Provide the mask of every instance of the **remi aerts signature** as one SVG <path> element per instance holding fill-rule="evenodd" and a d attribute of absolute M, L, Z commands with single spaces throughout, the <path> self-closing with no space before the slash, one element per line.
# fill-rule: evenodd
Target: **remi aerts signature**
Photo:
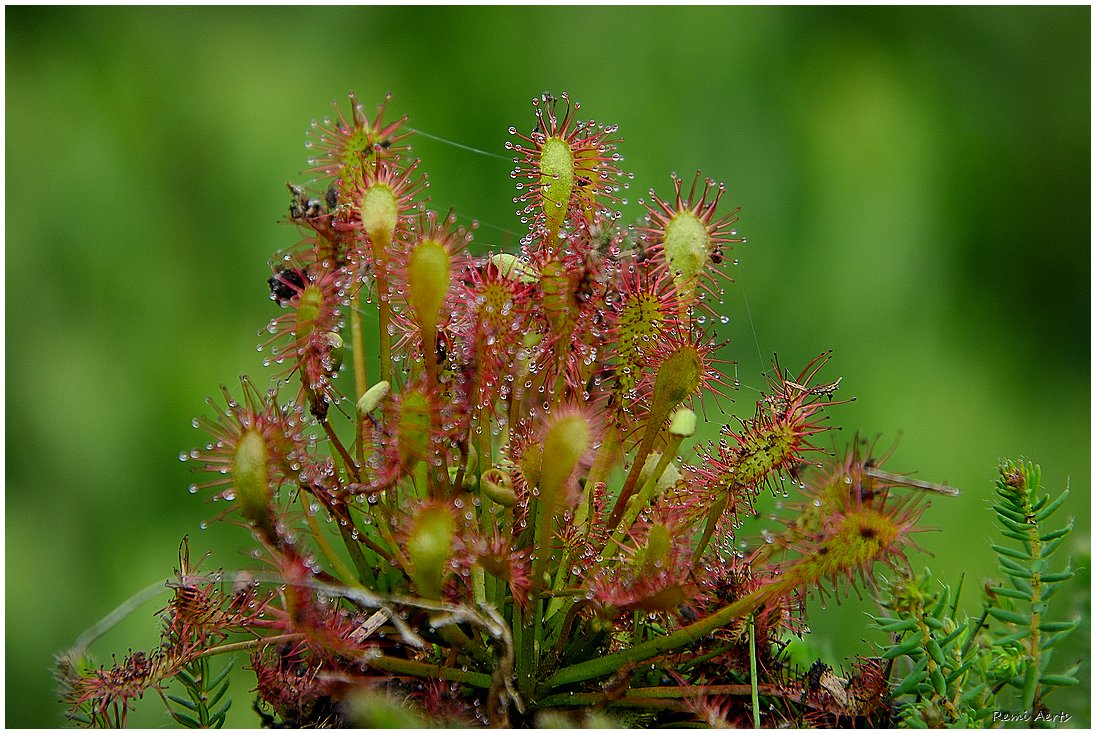
<path fill-rule="evenodd" d="M 1067 723 L 1072 717 L 1071 713 L 1061 712 L 1053 714 L 1046 711 L 1037 712 L 1033 719 L 1030 711 L 1017 712 L 1003 711 L 994 711 L 993 716 L 993 722 L 1030 722 L 1034 723 L 1038 722 L 1053 723 Z"/>

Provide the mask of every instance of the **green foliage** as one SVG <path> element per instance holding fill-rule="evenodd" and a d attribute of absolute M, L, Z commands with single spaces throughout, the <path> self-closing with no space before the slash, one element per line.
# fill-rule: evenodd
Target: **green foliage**
<path fill-rule="evenodd" d="M 993 712 L 988 703 L 987 682 L 977 680 L 977 667 L 982 649 L 973 643 L 980 623 L 971 619 L 955 620 L 957 596 L 946 586 L 938 589 L 930 571 L 926 570 L 921 576 L 902 579 L 888 586 L 883 604 L 895 614 L 891 617 L 875 617 L 874 622 L 880 629 L 893 634 L 893 642 L 881 654 L 887 660 L 905 659 L 910 665 L 899 673 L 891 693 L 900 704 L 897 717 L 904 726 L 913 727 L 948 725 L 962 728 L 976 726 Z"/>
<path fill-rule="evenodd" d="M 1070 494 L 1067 489 L 1051 502 L 1050 495 L 1040 494 L 1040 467 L 1031 463 L 1005 462 L 995 483 L 998 500 L 992 507 L 1000 524 L 999 533 L 1013 544 L 990 543 L 1008 585 L 990 581 L 984 588 L 983 611 L 978 619 L 958 615 L 958 592 L 937 583 L 928 569 L 919 577 L 906 577 L 886 587 L 882 602 L 895 616 L 873 617 L 879 629 L 893 634 L 893 642 L 881 653 L 884 659 L 904 662 L 892 692 L 902 726 L 916 728 L 945 726 L 962 728 L 990 726 L 1001 720 L 1021 720 L 1032 726 L 1054 721 L 1044 699 L 1052 688 L 1077 685 L 1078 662 L 1061 674 L 1049 671 L 1053 650 L 1079 625 L 1079 621 L 1048 621 L 1048 600 L 1075 575 L 1069 561 L 1061 572 L 1049 572 L 1049 559 L 1075 527 L 1071 517 L 1064 527 L 1047 531 L 1045 524 Z"/>
<path fill-rule="evenodd" d="M 1049 599 L 1075 575 L 1070 559 L 1060 571 L 1051 571 L 1050 559 L 1074 528 L 1073 517 L 1061 528 L 1047 530 L 1046 523 L 1069 496 L 1068 488 L 1052 501 L 1049 494 L 1040 494 L 1040 468 L 1035 464 L 1009 462 L 1002 465 L 996 484 L 997 501 L 993 507 L 1000 525 L 1000 533 L 1014 543 L 1010 545 L 993 545 L 999 566 L 1009 585 L 986 586 L 987 608 L 995 623 L 991 627 L 991 643 L 999 657 L 991 670 L 995 682 L 1018 691 L 1020 709 L 1031 712 L 1030 722 L 1036 722 L 1040 712 L 1045 711 L 1044 698 L 1051 688 L 1075 685 L 1079 682 L 1074 676 L 1079 667 L 1079 662 L 1063 674 L 1053 674 L 1048 671 L 1055 647 L 1078 626 L 1079 621 L 1053 622 L 1047 619 Z"/>
<path fill-rule="evenodd" d="M 232 704 L 231 698 L 228 694 L 230 683 L 230 674 L 234 663 L 230 659 L 220 671 L 211 676 L 210 658 L 203 657 L 192 661 L 175 676 L 175 680 L 182 686 L 185 697 L 169 693 L 164 694 L 166 707 L 173 720 L 187 728 L 221 728 L 224 724 L 227 713 Z"/>

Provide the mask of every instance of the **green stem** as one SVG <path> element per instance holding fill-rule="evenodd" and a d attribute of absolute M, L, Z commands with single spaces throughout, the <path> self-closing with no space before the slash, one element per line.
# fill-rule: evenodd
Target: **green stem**
<path fill-rule="evenodd" d="M 639 663 L 661 654 L 696 642 L 716 629 L 749 614 L 774 597 L 786 593 L 800 583 L 800 574 L 791 573 L 779 581 L 756 590 L 710 615 L 675 632 L 637 645 L 631 648 L 580 663 L 561 669 L 549 678 L 545 686 L 546 690 L 611 674 L 629 663 Z"/>
<path fill-rule="evenodd" d="M 478 427 L 479 453 L 477 460 L 478 474 L 483 475 L 481 474 L 494 465 L 491 429 L 490 408 L 484 407 L 480 414 Z"/>
<path fill-rule="evenodd" d="M 492 666 L 494 661 L 487 647 L 480 645 L 476 645 L 460 627 L 450 624 L 437 627 L 436 634 L 449 646 L 468 654 L 478 663 L 485 666 Z"/>
<path fill-rule="evenodd" d="M 606 480 L 608 474 L 614 463 L 614 455 L 619 450 L 620 444 L 619 432 L 615 426 L 611 426 L 606 431 L 601 445 L 596 454 L 587 477 L 581 500 L 576 510 L 575 525 L 583 530 L 584 534 L 589 533 L 589 521 L 593 513 L 593 491 L 595 485 Z"/>
<path fill-rule="evenodd" d="M 649 707 L 651 702 L 668 699 L 686 699 L 692 696 L 741 696 L 752 695 L 751 684 L 726 684 L 718 685 L 643 687 L 628 689 L 620 699 L 610 700 L 607 694 L 599 692 L 565 692 L 552 695 L 538 701 L 538 708 L 560 707 L 584 707 L 602 705 L 628 707 Z M 772 685 L 758 686 L 758 692 L 768 696 L 780 697 L 793 702 L 802 701 L 802 694 Z"/>
<path fill-rule="evenodd" d="M 355 575 L 335 552 L 327 540 L 326 536 L 322 531 L 314 515 L 310 510 L 308 501 L 304 491 L 298 493 L 304 512 L 306 521 L 311 529 L 314 538 L 321 553 L 343 582 L 348 585 L 354 583 Z"/>
<path fill-rule="evenodd" d="M 720 518 L 726 510 L 730 499 L 730 493 L 729 488 L 722 498 L 715 501 L 708 514 L 704 530 L 693 556 L 692 562 L 695 566 L 699 562 L 708 545 Z"/>
<path fill-rule="evenodd" d="M 359 543 L 363 543 L 373 550 L 373 544 L 364 537 L 363 533 L 354 526 L 351 515 L 348 511 L 345 518 L 349 527 L 337 519 L 336 522 L 352 562 L 357 572 L 357 577 L 362 585 L 371 586 L 374 582 L 374 576 L 366 560 Z M 375 548 L 374 553 L 384 549 Z M 383 557 L 382 553 L 377 554 Z"/>
<path fill-rule="evenodd" d="M 983 605 L 982 613 L 975 625 L 969 628 L 968 636 L 963 646 L 961 653 L 960 658 L 965 660 L 973 645 L 977 639 L 979 633 L 982 629 L 988 619 L 990 607 L 988 603 Z"/>
<path fill-rule="evenodd" d="M 1038 679 L 1042 676 L 1041 663 L 1041 643 L 1042 639 L 1040 630 L 1041 610 L 1041 573 L 1033 568 L 1030 582 L 1032 591 L 1031 602 L 1031 614 L 1029 628 L 1029 663 L 1035 670 L 1035 684 L 1030 691 L 1025 691 L 1023 709 L 1030 712 L 1029 723 L 1034 724 L 1040 707 L 1035 704 L 1038 700 Z M 1029 520 L 1030 556 L 1036 564 L 1041 557 L 1042 547 L 1038 523 L 1035 519 L 1035 513 L 1029 500 L 1030 492 L 1024 497 L 1024 513 Z"/>
<path fill-rule="evenodd" d="M 568 608 L 567 612 L 562 619 L 557 635 L 553 644 L 553 656 L 557 659 L 562 656 L 566 644 L 571 641 L 571 635 L 574 629 L 574 624 L 580 611 L 584 608 L 594 604 L 593 600 L 582 599 Z"/>
<path fill-rule="evenodd" d="M 386 250 L 390 242 L 382 242 L 374 243 L 374 259 L 376 263 L 374 275 L 377 289 L 378 307 L 380 370 L 381 380 L 391 382 L 392 372 L 391 345 L 391 336 L 388 331 L 391 318 L 389 299 L 390 297 L 387 274 L 388 259 Z"/>
<path fill-rule="evenodd" d="M 738 643 L 737 642 L 725 645 L 716 648 L 700 656 L 690 659 L 678 667 L 678 671 L 685 671 L 703 664 L 735 648 Z"/>
<path fill-rule="evenodd" d="M 220 654 L 252 649 L 281 641 L 304 639 L 304 633 L 291 633 L 240 641 L 242 642 L 229 643 L 205 649 L 195 655 L 195 659 L 209 657 Z"/>
<path fill-rule="evenodd" d="M 471 570 L 473 585 L 473 598 L 477 606 L 486 606 L 487 602 L 486 583 L 485 571 L 482 566 L 474 565 Z"/>
<path fill-rule="evenodd" d="M 524 386 L 524 382 L 529 376 L 529 358 L 514 362 L 514 377 L 509 394 L 509 403 L 505 430 L 501 438 L 500 445 L 505 445 L 509 443 L 509 433 L 518 425 L 523 400 L 527 390 Z"/>
<path fill-rule="evenodd" d="M 684 437 L 671 435 L 670 442 L 662 455 L 653 472 L 648 478 L 640 492 L 628 505 L 624 512 L 622 520 L 613 530 L 612 536 L 602 555 L 607 558 L 611 557 L 619 545 L 625 534 L 642 511 L 649 503 L 657 489 L 660 480 L 670 463 L 676 456 Z"/>
<path fill-rule="evenodd" d="M 361 296 L 360 291 L 354 295 L 350 316 L 351 344 L 353 356 L 353 366 L 355 382 L 355 403 L 364 393 L 368 387 L 364 350 L 364 341 L 361 320 Z M 355 443 L 358 466 L 364 465 L 363 422 L 366 416 L 359 416 L 355 411 Z"/>
<path fill-rule="evenodd" d="M 641 444 L 619 495 L 608 522 L 608 527 L 613 528 L 618 524 L 627 506 L 628 501 L 633 493 L 641 471 L 659 433 L 669 414 L 669 410 L 659 411 L 659 415 L 652 414 L 649 418 Z"/>
<path fill-rule="evenodd" d="M 535 654 L 535 639 L 533 622 L 524 618 L 516 601 L 513 606 L 514 611 L 513 616 L 514 621 L 512 626 L 516 658 L 515 663 L 515 673 L 518 691 L 524 700 L 529 700 L 534 689 L 534 672 L 536 667 Z M 537 608 L 541 603 L 539 598 L 534 598 L 531 603 Z"/>
<path fill-rule="evenodd" d="M 469 436 L 466 434 L 460 442 L 458 463 L 455 477 L 453 479 L 450 489 L 455 492 L 463 490 L 468 469 L 471 461 L 470 454 L 474 453 L 474 447 L 470 452 L 469 447 L 470 447 Z M 471 421 L 468 429 L 471 430 Z M 448 470 L 445 475 L 448 479 Z"/>
<path fill-rule="evenodd" d="M 373 524 L 379 531 L 383 540 L 389 545 L 392 551 L 386 555 L 389 561 L 394 560 L 410 579 L 410 572 L 412 567 L 408 558 L 402 551 L 400 545 L 396 543 L 395 539 L 392 533 L 387 520 L 378 518 L 378 521 Z"/>
<path fill-rule="evenodd" d="M 379 656 L 365 660 L 370 667 L 401 675 L 407 675 L 425 679 L 444 679 L 473 686 L 478 688 L 489 689 L 492 684 L 491 676 L 483 673 L 463 670 L 386 656 Z"/>
<path fill-rule="evenodd" d="M 352 517 L 348 512 L 348 517 L 351 525 L 358 533 L 355 543 L 359 543 L 375 553 L 378 557 L 386 561 L 392 562 L 396 560 L 393 554 L 381 546 L 375 541 L 370 538 L 353 523 Z M 389 521 L 384 517 L 378 517 L 375 527 L 382 528 L 381 523 Z M 353 541 L 348 532 L 344 534 L 344 539 Z M 355 551 L 348 546 L 348 550 L 353 558 Z M 385 540 L 391 544 L 391 538 L 386 535 Z M 340 523 L 340 529 L 345 529 Z"/>
<path fill-rule="evenodd" d="M 926 613 L 923 606 L 919 606 L 913 611 L 918 626 L 918 630 L 921 640 L 921 649 L 927 651 L 932 638 L 932 631 L 925 622 Z M 960 714 L 954 703 L 944 695 L 939 697 L 941 704 L 953 721 L 957 720 Z M 926 655 L 926 669 L 930 676 L 935 672 L 946 677 L 945 667 L 938 664 L 931 655 Z M 937 694 L 933 694 L 934 699 Z"/>
<path fill-rule="evenodd" d="M 428 388 L 432 394 L 440 396 L 444 393 L 440 382 L 438 366 L 436 357 L 437 335 L 436 329 L 423 327 L 422 334 L 424 345 L 424 367 Z M 449 481 L 448 468 L 448 451 L 444 450 L 439 453 L 443 464 L 436 468 L 431 461 L 428 471 L 427 478 L 429 496 L 434 499 L 440 498 Z M 435 400 L 430 400 L 429 418 L 431 426 L 431 435 L 438 435 L 442 434 L 441 425 L 441 417 Z"/>
<path fill-rule="evenodd" d="M 539 668 L 539 655 L 541 640 L 541 635 L 544 625 L 543 618 L 545 601 L 536 596 L 532 599 L 533 611 L 531 624 L 525 631 L 527 667 L 527 677 L 523 683 L 519 679 L 519 690 L 527 701 L 535 690 L 536 680 L 536 674 Z"/>
<path fill-rule="evenodd" d="M 755 616 L 751 614 L 748 622 L 749 638 L 750 672 L 751 703 L 752 705 L 753 725 L 756 730 L 761 728 L 760 720 L 759 699 L 757 672 L 757 656 L 755 634 Z"/>
<path fill-rule="evenodd" d="M 355 482 L 360 481 L 359 467 L 350 455 L 347 450 L 338 437 L 333 428 L 325 417 L 318 418 L 330 442 L 336 449 L 350 475 Z"/>
<path fill-rule="evenodd" d="M 547 602 L 548 606 L 547 610 L 544 615 L 546 620 L 552 620 L 564 605 L 565 599 L 556 593 L 564 587 L 568 575 L 572 560 L 570 551 L 565 548 L 563 554 L 550 590 L 551 595 Z"/>

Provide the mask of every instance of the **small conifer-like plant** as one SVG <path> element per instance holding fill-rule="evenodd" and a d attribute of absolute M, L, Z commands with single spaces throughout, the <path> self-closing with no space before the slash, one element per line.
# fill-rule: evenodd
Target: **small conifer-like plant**
<path fill-rule="evenodd" d="M 820 443 L 841 379 L 828 373 L 828 352 L 789 372 L 774 358 L 767 387 L 749 415 L 689 452 L 682 448 L 736 384 L 708 325 L 720 317 L 738 210 L 724 205 L 725 186 L 707 178 L 673 179 L 669 196 L 649 195 L 644 221 L 626 226 L 618 211 L 630 177 L 620 169 L 617 129 L 580 118 L 578 103 L 546 95 L 534 100 L 535 124 L 527 135 L 510 128 L 522 236 L 514 251 L 469 250 L 476 230 L 430 209 L 404 117 L 388 121 L 384 104 L 372 118 L 351 95 L 350 112 L 312 126 L 309 190 L 290 184 L 289 218 L 304 238 L 274 257 L 265 278 L 275 312 L 259 344 L 271 373 L 260 381 L 243 377 L 194 422 L 208 442 L 181 456 L 202 475 L 190 489 L 215 500 L 254 543 L 255 567 L 229 574 L 199 569 L 184 538 L 158 648 L 96 667 L 82 643 L 58 658 L 58 675 L 70 719 L 89 726 L 122 726 L 136 700 L 152 691 L 181 726 L 220 726 L 229 710 L 230 658 L 245 660 L 256 681 L 253 707 L 261 724 L 282 726 L 870 726 L 991 724 L 1003 691 L 1016 690 L 1016 707 L 1038 713 L 1050 688 L 1075 683 L 1074 672 L 1049 673 L 1050 651 L 1076 624 L 1045 621 L 1048 597 L 1072 575 L 1047 564 L 1072 527 L 1048 531 L 1044 523 L 1063 501 L 1039 496 L 1038 469 L 1013 463 L 1002 469 L 996 512 L 1013 546 L 993 545 L 1008 583 L 987 587 L 983 617 L 958 621 L 955 594 L 912 572 L 908 558 L 929 494 L 956 495 L 954 490 L 886 471 L 864 440 L 833 456 Z M 785 650 L 789 638 L 806 634 L 804 598 L 845 593 L 868 589 L 884 607 L 876 656 L 859 660 L 845 678 L 819 662 L 805 671 L 792 665 Z M 763 537 L 749 526 L 759 493 L 792 489 L 804 497 L 785 506 L 784 531 Z"/>

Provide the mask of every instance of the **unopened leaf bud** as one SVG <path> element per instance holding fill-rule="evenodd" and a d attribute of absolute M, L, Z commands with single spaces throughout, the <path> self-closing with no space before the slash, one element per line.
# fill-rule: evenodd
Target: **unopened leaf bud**
<path fill-rule="evenodd" d="M 507 507 L 513 507 L 518 502 L 513 487 L 513 482 L 510 474 L 499 468 L 495 467 L 490 469 L 481 476 L 480 487 L 484 495 L 497 504 Z"/>
<path fill-rule="evenodd" d="M 688 408 L 682 407 L 672 414 L 670 420 L 669 432 L 674 436 L 685 438 L 691 437 L 695 433 L 697 422 L 697 417 L 694 411 Z"/>
<path fill-rule="evenodd" d="M 390 391 L 390 383 L 387 381 L 380 381 L 369 388 L 358 400 L 356 404 L 356 408 L 359 415 L 365 415 L 371 412 L 378 407 Z"/>

